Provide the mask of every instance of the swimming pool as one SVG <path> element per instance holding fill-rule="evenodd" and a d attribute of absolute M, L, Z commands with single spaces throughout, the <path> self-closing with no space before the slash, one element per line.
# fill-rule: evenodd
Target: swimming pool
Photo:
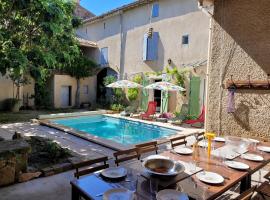
<path fill-rule="evenodd" d="M 123 119 L 116 118 L 103 115 L 95 115 L 93 116 L 83 116 L 74 118 L 58 119 L 52 121 L 57 124 L 58 124 L 78 130 L 84 132 L 84 133 L 93 135 L 104 139 L 111 140 L 117 143 L 124 145 L 131 145 L 136 144 L 167 137 L 173 135 L 177 134 L 179 131 L 167 128 L 165 128 L 154 125 Z"/>

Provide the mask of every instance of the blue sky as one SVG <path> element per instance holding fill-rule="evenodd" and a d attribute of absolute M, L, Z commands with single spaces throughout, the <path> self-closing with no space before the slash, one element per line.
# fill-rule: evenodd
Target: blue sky
<path fill-rule="evenodd" d="M 96 15 L 100 15 L 100 14 L 104 13 L 113 9 L 121 6 L 135 1 L 136 0 L 81 0 L 81 5 Z"/>

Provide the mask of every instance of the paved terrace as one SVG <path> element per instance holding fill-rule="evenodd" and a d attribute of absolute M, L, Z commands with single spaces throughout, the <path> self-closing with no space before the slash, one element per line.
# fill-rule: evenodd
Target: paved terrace
<path fill-rule="evenodd" d="M 70 179 L 72 181 L 74 170 L 48 177 L 43 178 L 39 178 L 28 182 L 16 184 L 8 187 L 0 188 L 0 192 L 1 200 L 51 200 L 55 199 L 60 200 L 67 200 L 71 198 L 71 194 Z M 13 124 L 0 125 L 0 137 L 7 139 L 11 139 L 14 132 L 16 131 L 20 132 L 26 136 L 30 136 L 32 135 L 45 137 L 53 139 L 57 142 L 62 146 L 70 149 L 75 152 L 79 154 L 90 158 L 94 156 L 101 155 L 106 155 L 112 158 L 113 151 L 110 149 L 104 147 L 79 138 L 64 132 L 36 124 L 26 123 L 17 123 Z M 258 173 L 252 178 L 258 180 L 260 179 Z M 166 144 L 161 147 L 161 149 L 166 149 L 170 145 Z M 111 158 L 109 164 L 112 165 L 113 161 Z M 262 175 L 266 172 L 262 170 Z"/>

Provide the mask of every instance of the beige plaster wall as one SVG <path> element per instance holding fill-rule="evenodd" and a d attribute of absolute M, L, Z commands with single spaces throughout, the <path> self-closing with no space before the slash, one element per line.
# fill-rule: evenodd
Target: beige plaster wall
<path fill-rule="evenodd" d="M 76 79 L 71 77 L 68 75 L 54 75 L 53 82 L 54 94 L 53 99 L 54 107 L 57 108 L 61 108 L 61 87 L 64 86 L 71 86 L 72 88 L 71 93 L 72 91 L 72 97 L 71 102 L 73 107 L 75 104 L 75 97 L 77 85 L 76 83 Z M 81 103 L 86 102 L 91 102 L 92 105 L 95 105 L 96 99 L 96 76 L 92 76 L 94 77 L 90 77 L 83 79 L 80 80 L 81 85 L 80 92 L 80 101 Z M 84 85 L 88 85 L 88 94 L 84 94 L 83 87 Z"/>
<path fill-rule="evenodd" d="M 209 17 L 199 10 L 197 0 L 159 0 L 160 12 L 159 17 L 150 19 L 152 4 L 138 7 L 122 13 L 122 27 L 121 26 L 121 16 L 117 14 L 106 19 L 91 23 L 86 23 L 77 31 L 81 35 L 85 35 L 89 40 L 96 41 L 99 48 L 108 47 L 109 66 L 119 72 L 121 56 L 123 59 L 123 73 L 131 74 L 138 72 L 142 72 L 159 71 L 168 65 L 168 59 L 171 58 L 174 65 L 179 67 L 185 64 L 199 61 L 203 61 L 207 59 L 209 31 Z M 158 49 L 158 61 L 143 61 L 143 37 L 150 27 L 154 27 L 154 31 L 159 32 L 160 39 Z M 182 45 L 182 36 L 189 33 L 190 45 Z M 124 50 L 122 56 L 121 53 L 121 27 L 123 35 L 123 46 Z M 96 62 L 100 63 L 100 55 L 98 49 L 95 55 Z"/>
<path fill-rule="evenodd" d="M 0 74 L 0 109 L 4 109 L 2 104 L 4 100 L 9 98 L 13 98 L 13 91 L 15 96 L 16 94 L 16 87 L 13 88 L 13 82 L 7 77 L 9 76 L 1 76 Z M 20 99 L 23 99 L 23 94 L 26 98 L 27 93 L 29 97 L 34 94 L 34 80 L 30 77 L 28 77 L 30 82 L 29 84 L 25 85 L 20 88 Z M 29 106 L 33 106 L 34 104 L 34 99 L 30 99 L 28 100 Z"/>
<path fill-rule="evenodd" d="M 265 80 L 270 72 L 270 42 L 269 38 L 270 32 L 270 1 L 266 0 L 215 0 L 215 10 L 212 27 L 211 58 L 209 69 L 208 99 L 207 112 L 207 130 L 214 131 L 227 135 L 238 135 L 260 137 L 265 139 L 270 138 L 270 91 L 247 90 L 237 91 L 235 96 L 236 104 L 236 112 L 233 114 L 228 114 L 226 110 L 227 104 L 227 98 L 228 92 L 224 87 L 224 83 L 233 75 L 233 80 L 248 80 L 249 74 L 252 80 Z"/>

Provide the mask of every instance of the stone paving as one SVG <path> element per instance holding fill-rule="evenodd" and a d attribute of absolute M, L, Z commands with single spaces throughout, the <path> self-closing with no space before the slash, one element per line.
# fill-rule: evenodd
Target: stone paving
<path fill-rule="evenodd" d="M 23 183 L 15 184 L 11 186 L 0 188 L 0 199 L 3 200 L 67 200 L 71 198 L 71 191 L 70 182 L 73 178 L 74 171 L 69 171 L 67 172 L 48 177 L 43 178 L 39 178 L 28 182 Z M 105 155 L 112 159 L 108 162 L 113 165 L 112 155 L 114 151 L 110 149 L 104 147 L 79 138 L 71 135 L 67 133 L 43 126 L 37 124 L 25 123 L 16 123 L 14 124 L 10 124 L 0 125 L 0 137 L 7 139 L 11 139 L 15 131 L 21 132 L 24 136 L 31 136 L 31 135 L 47 137 L 52 139 L 58 143 L 62 146 L 68 148 L 73 151 L 79 154 L 90 158 L 94 155 Z M 255 174 L 252 178 L 254 180 L 252 184 L 258 184 L 258 180 L 260 182 L 264 181 L 263 176 L 267 171 L 265 169 L 261 171 L 261 176 L 259 172 Z M 166 144 L 161 147 L 161 151 L 162 149 L 166 149 L 170 146 Z M 218 199 L 229 199 L 225 197 L 223 198 L 222 197 Z"/>

